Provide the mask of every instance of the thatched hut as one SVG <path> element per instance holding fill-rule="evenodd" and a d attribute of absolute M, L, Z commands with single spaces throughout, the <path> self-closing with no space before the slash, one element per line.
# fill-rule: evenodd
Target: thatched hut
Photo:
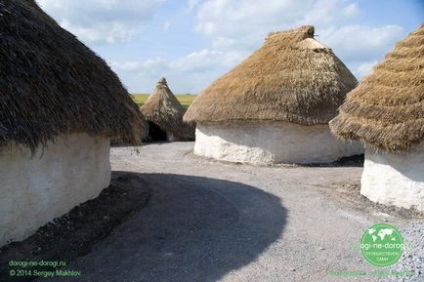
<path fill-rule="evenodd" d="M 414 207 L 424 212 L 424 75 L 424 23 L 420 28 L 398 43 L 393 51 L 389 52 L 381 63 L 374 68 L 373 73 L 363 79 L 357 88 L 348 94 L 345 102 L 340 109 L 340 113 L 330 124 L 333 132 L 344 139 L 362 140 L 365 144 L 365 160 L 361 183 L 361 194 L 373 201 L 379 203 L 409 208 Z"/>
<path fill-rule="evenodd" d="M 185 112 L 184 108 L 174 95 L 168 86 L 166 79 L 162 77 L 159 80 L 153 92 L 146 101 L 140 108 L 140 109 L 149 125 L 149 132 L 144 141 L 183 141 L 194 140 L 194 126 L 183 122 L 183 116 Z"/>
<path fill-rule="evenodd" d="M 108 187 L 111 177 L 111 169 L 109 161 L 109 149 L 110 139 L 114 138 L 135 144 L 139 143 L 141 132 L 144 128 L 141 114 L 116 75 L 111 70 L 105 62 L 75 38 L 75 36 L 61 28 L 57 23 L 40 9 L 33 0 L 20 1 L 0 0 L 0 117 L 0 238 L 0 246 L 10 241 L 22 240 L 42 225 L 56 217 L 63 215 L 75 206 L 97 196 L 103 188 Z"/>
<path fill-rule="evenodd" d="M 344 143 L 336 140 L 330 133 L 328 123 L 337 113 L 337 109 L 343 101 L 347 92 L 356 87 L 357 81 L 346 67 L 334 54 L 330 48 L 314 39 L 314 26 L 303 26 L 293 30 L 270 33 L 266 39 L 264 45 L 239 65 L 215 81 L 196 98 L 183 118 L 187 121 L 197 123 L 196 132 L 195 154 L 221 160 L 261 164 L 274 163 L 305 163 L 328 162 L 347 156 L 358 154 L 364 151 L 360 143 Z"/>

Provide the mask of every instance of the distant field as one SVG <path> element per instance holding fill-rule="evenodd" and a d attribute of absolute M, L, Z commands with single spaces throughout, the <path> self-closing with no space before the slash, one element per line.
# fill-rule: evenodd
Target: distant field
<path fill-rule="evenodd" d="M 196 96 L 197 95 L 187 94 L 175 94 L 176 97 L 180 102 L 183 106 L 183 107 L 187 109 L 189 107 Z M 147 99 L 149 95 L 150 94 L 131 94 L 136 104 L 139 106 L 143 105 Z"/>

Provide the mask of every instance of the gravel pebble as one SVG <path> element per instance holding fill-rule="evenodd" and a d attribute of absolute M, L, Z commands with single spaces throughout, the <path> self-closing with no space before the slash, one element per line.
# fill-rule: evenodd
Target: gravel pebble
<path fill-rule="evenodd" d="M 404 253 L 398 262 L 393 266 L 386 270 L 399 271 L 412 271 L 415 273 L 411 276 L 391 276 L 380 280 L 380 282 L 407 282 L 424 282 L 424 221 L 413 221 L 410 225 L 404 228 L 400 228 L 400 232 L 404 239 L 405 247 Z"/>

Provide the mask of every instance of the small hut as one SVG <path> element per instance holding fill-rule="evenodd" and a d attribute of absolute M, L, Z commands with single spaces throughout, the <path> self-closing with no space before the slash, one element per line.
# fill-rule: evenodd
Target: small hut
<path fill-rule="evenodd" d="M 166 79 L 162 77 L 159 80 L 154 90 L 145 103 L 140 108 L 141 111 L 149 125 L 148 136 L 143 140 L 148 141 L 183 141 L 194 140 L 194 125 L 183 123 L 183 116 L 185 112 L 184 108 L 174 95 L 168 86 Z"/>
<path fill-rule="evenodd" d="M 357 88 L 350 92 L 347 96 L 346 102 L 340 107 L 340 114 L 330 122 L 333 133 L 345 139 L 362 140 L 365 144 L 365 160 L 361 183 L 361 193 L 372 201 L 383 204 L 409 208 L 413 207 L 424 212 L 424 64 L 424 23 L 419 29 L 412 33 L 405 39 L 397 43 L 393 51 L 389 52 L 381 63 L 374 68 L 373 73 L 363 79 Z"/>
<path fill-rule="evenodd" d="M 261 47 L 239 65 L 218 79 L 205 89 L 193 102 L 184 117 L 185 121 L 197 123 L 194 154 L 221 160 L 259 164 L 280 163 L 308 163 L 331 162 L 342 157 L 363 153 L 363 148 L 359 142 L 343 143 L 333 137 L 329 129 L 328 123 L 337 113 L 337 109 L 343 102 L 346 94 L 356 86 L 357 80 L 346 67 L 334 54 L 330 48 L 314 39 L 314 26 L 303 26 L 293 30 L 270 33 Z"/>
<path fill-rule="evenodd" d="M 120 81 L 103 60 L 77 40 L 75 36 L 63 29 L 37 6 L 34 0 L 18 1 L 0 0 L 0 194 L 0 246 L 10 242 L 24 239 L 40 227 L 51 220 L 66 213 L 75 206 L 97 196 L 111 181 L 111 167 L 109 161 L 110 139 L 118 139 L 137 145 L 144 127 L 141 114 Z"/>

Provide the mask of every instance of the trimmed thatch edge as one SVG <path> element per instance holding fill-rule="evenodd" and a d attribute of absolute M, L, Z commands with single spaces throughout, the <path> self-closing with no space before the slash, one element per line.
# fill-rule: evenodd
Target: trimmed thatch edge
<path fill-rule="evenodd" d="M 237 66 L 210 84 L 193 102 L 184 116 L 184 121 L 201 123 L 243 120 L 273 120 L 287 121 L 303 125 L 326 124 L 337 115 L 337 109 L 344 100 L 346 93 L 357 85 L 357 80 L 329 47 L 315 40 L 313 26 L 304 26 L 293 30 L 270 33 L 262 46 Z M 305 72 L 305 64 L 311 67 Z M 313 81 L 319 81 L 318 85 L 314 85 Z M 275 68 L 282 69 L 275 72 Z M 324 63 L 331 59 L 329 63 Z"/>
<path fill-rule="evenodd" d="M 10 143 L 20 144 L 30 148 L 33 152 L 39 148 L 45 148 L 49 141 L 55 142 L 56 137 L 63 134 L 86 133 L 92 136 L 103 136 L 114 140 L 116 139 L 135 145 L 141 145 L 140 136 L 146 127 L 141 114 L 118 77 L 111 69 L 104 60 L 83 44 L 72 34 L 64 29 L 38 6 L 34 0 L 24 1 L 0 1 L 0 32 L 3 44 L 0 53 L 2 60 L 0 86 L 1 95 L 0 110 L 0 146 L 5 146 Z"/>
<path fill-rule="evenodd" d="M 333 134 L 343 140 L 360 140 L 373 150 L 384 151 L 392 154 L 413 151 L 424 142 L 424 120 L 423 85 L 424 73 L 422 69 L 424 61 L 423 53 L 424 49 L 424 22 L 418 29 L 412 32 L 405 38 L 397 42 L 395 47 L 385 55 L 384 59 L 374 67 L 372 72 L 363 78 L 357 87 L 348 93 L 345 102 L 339 107 L 339 114 L 328 123 Z"/>

